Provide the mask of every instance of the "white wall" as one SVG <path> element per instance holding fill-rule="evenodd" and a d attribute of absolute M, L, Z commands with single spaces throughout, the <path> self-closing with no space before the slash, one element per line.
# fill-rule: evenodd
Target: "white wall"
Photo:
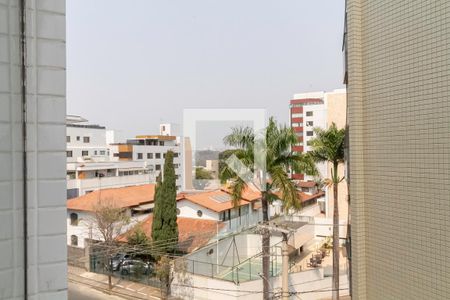
<path fill-rule="evenodd" d="M 0 229 L 0 298 L 5 299 L 24 299 L 24 242 L 28 245 L 28 264 L 26 268 L 28 275 L 28 299 L 65 299 L 67 295 L 67 262 L 65 213 L 65 121 L 66 110 L 65 90 L 65 1 L 26 1 L 28 7 L 26 22 L 27 42 L 26 49 L 27 79 L 26 83 L 27 169 L 27 186 L 23 185 L 23 169 L 22 102 L 20 70 L 21 66 L 21 54 L 19 43 L 19 19 L 18 0 L 0 1 Z M 28 238 L 24 241 L 23 234 L 23 210 L 24 188 L 27 190 L 28 200 L 27 208 Z"/>
<path fill-rule="evenodd" d="M 67 150 L 72 152 L 72 157 L 67 157 L 67 162 L 73 162 L 77 161 L 77 158 L 82 157 L 82 151 L 88 151 L 88 156 L 93 157 L 103 157 L 106 159 L 109 155 L 109 149 L 106 142 L 106 129 L 102 128 L 86 128 L 67 126 L 66 131 L 66 136 L 70 136 L 70 141 L 67 145 Z M 85 143 L 83 140 L 83 137 L 89 137 L 90 139 L 89 143 Z M 79 141 L 77 141 L 77 137 L 81 137 Z M 102 150 L 105 154 L 100 154 Z"/>
<path fill-rule="evenodd" d="M 212 220 L 218 221 L 219 219 L 219 214 L 202 206 L 196 204 L 190 201 L 186 200 L 181 200 L 177 202 L 177 207 L 180 211 L 179 217 L 193 218 L 197 219 Z M 202 217 L 198 217 L 197 212 L 200 209 L 203 213 Z"/>

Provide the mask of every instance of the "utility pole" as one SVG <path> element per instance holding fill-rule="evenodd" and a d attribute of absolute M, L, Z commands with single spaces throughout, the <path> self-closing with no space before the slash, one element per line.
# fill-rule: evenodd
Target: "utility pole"
<path fill-rule="evenodd" d="M 288 247 L 288 235 L 292 232 L 285 228 L 280 227 L 275 224 L 271 224 L 267 225 L 259 225 L 258 228 L 268 230 L 274 232 L 280 232 L 283 238 L 282 241 L 282 300 L 289 300 L 289 296 L 288 275 L 289 264 Z"/>

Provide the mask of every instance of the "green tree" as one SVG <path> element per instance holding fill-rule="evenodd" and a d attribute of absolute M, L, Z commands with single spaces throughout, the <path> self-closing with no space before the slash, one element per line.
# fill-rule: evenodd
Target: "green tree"
<path fill-rule="evenodd" d="M 338 195 L 338 184 L 345 179 L 344 177 L 340 178 L 338 174 L 338 165 L 344 162 L 344 151 L 345 129 L 338 129 L 335 123 L 331 123 L 333 124 L 326 130 L 318 128 L 315 129 L 316 137 L 310 141 L 312 150 L 310 153 L 311 157 L 317 162 L 328 162 L 332 164 L 331 173 L 331 178 L 326 179 L 327 185 L 333 187 L 334 202 L 333 209 L 333 278 L 332 283 L 333 295 L 333 299 L 339 299 L 339 218 Z"/>
<path fill-rule="evenodd" d="M 174 252 L 177 248 L 178 236 L 178 231 L 176 205 L 176 182 L 175 171 L 173 163 L 174 154 L 171 150 L 166 153 L 163 176 L 162 180 L 160 175 L 158 177 L 155 194 L 155 203 L 153 215 L 152 230 L 152 237 L 153 245 L 159 254 Z"/>
<path fill-rule="evenodd" d="M 306 173 L 313 175 L 316 174 L 316 169 L 313 161 L 306 155 L 291 151 L 292 147 L 298 142 L 295 132 L 289 127 L 278 125 L 274 119 L 270 118 L 269 123 L 265 130 L 265 143 L 266 149 L 265 153 L 259 153 L 256 146 L 258 142 L 252 128 L 248 127 L 240 127 L 232 128 L 232 133 L 224 138 L 224 143 L 231 146 L 236 147 L 233 154 L 251 171 L 255 172 L 254 164 L 263 161 L 265 155 L 265 165 L 266 173 L 260 182 L 261 190 L 261 199 L 264 223 L 269 221 L 268 208 L 269 202 L 279 198 L 283 201 L 283 207 L 285 211 L 292 209 L 299 209 L 301 205 L 296 185 L 291 179 L 288 172 L 291 168 L 297 172 Z M 248 180 L 242 179 L 227 165 L 222 168 L 221 179 L 230 181 L 234 204 L 236 207 L 241 197 L 242 192 L 248 184 Z M 270 248 L 270 232 L 265 229 L 262 233 L 263 285 L 264 299 L 269 299 L 269 286 Z"/>

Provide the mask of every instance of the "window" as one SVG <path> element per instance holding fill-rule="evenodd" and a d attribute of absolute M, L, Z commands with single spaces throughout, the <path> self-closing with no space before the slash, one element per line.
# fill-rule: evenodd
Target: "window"
<path fill-rule="evenodd" d="M 70 143 L 71 139 L 70 136 L 66 136 L 66 142 L 69 143 Z"/>
<path fill-rule="evenodd" d="M 306 126 L 310 127 L 314 126 L 313 123 L 313 121 L 307 121 L 306 124 Z"/>
<path fill-rule="evenodd" d="M 87 150 L 83 150 L 82 152 L 82 156 L 88 156 L 89 154 Z"/>
<path fill-rule="evenodd" d="M 307 111 L 306 114 L 306 116 L 313 116 L 313 111 Z"/>
<path fill-rule="evenodd" d="M 147 153 L 147 159 L 153 159 L 153 153 Z"/>
<path fill-rule="evenodd" d="M 201 210 L 198 210 L 197 212 L 197 216 L 200 217 L 202 217 L 203 213 Z"/>
<path fill-rule="evenodd" d="M 94 155 L 97 155 L 97 150 L 95 150 L 94 153 Z"/>
<path fill-rule="evenodd" d="M 161 165 L 157 164 L 156 166 L 155 164 L 155 170 L 161 170 Z"/>
<path fill-rule="evenodd" d="M 75 235 L 71 235 L 71 245 L 74 246 L 78 246 L 78 237 Z"/>
<path fill-rule="evenodd" d="M 162 131 L 165 131 L 165 126 L 162 126 Z"/>
<path fill-rule="evenodd" d="M 89 143 L 90 141 L 90 137 L 83 137 L 83 142 L 85 143 Z"/>
<path fill-rule="evenodd" d="M 179 213 L 181 213 L 179 208 L 176 209 L 176 214 L 179 215 L 181 214 Z"/>
<path fill-rule="evenodd" d="M 71 213 L 70 216 L 70 225 L 74 226 L 78 226 L 78 215 L 75 213 Z"/>
<path fill-rule="evenodd" d="M 174 157 L 178 157 L 179 155 L 179 153 L 175 152 L 174 155 Z"/>
<path fill-rule="evenodd" d="M 106 153 L 106 151 L 102 150 L 100 151 L 100 155 L 105 155 Z"/>
<path fill-rule="evenodd" d="M 80 141 L 80 136 L 77 136 L 76 139 L 78 141 Z"/>
<path fill-rule="evenodd" d="M 73 152 L 71 151 L 66 151 L 66 156 L 69 157 L 73 157 Z"/>
<path fill-rule="evenodd" d="M 303 116 L 303 114 L 301 113 L 294 113 L 290 116 L 293 118 L 302 118 Z"/>
<path fill-rule="evenodd" d="M 166 157 L 166 153 L 163 153 L 163 157 L 165 160 Z"/>
<path fill-rule="evenodd" d="M 159 141 L 159 145 L 162 146 L 164 146 L 164 141 Z"/>
<path fill-rule="evenodd" d="M 313 136 L 314 132 L 312 131 L 307 131 L 306 134 L 308 136 Z"/>
<path fill-rule="evenodd" d="M 179 164 L 174 164 L 174 167 L 175 169 L 179 167 Z"/>
<path fill-rule="evenodd" d="M 312 145 L 311 141 L 307 141 L 307 146 L 311 146 Z"/>
<path fill-rule="evenodd" d="M 155 153 L 155 157 L 156 159 L 160 159 L 161 157 L 161 153 Z"/>
<path fill-rule="evenodd" d="M 113 157 L 119 157 L 119 153 L 113 153 Z"/>
<path fill-rule="evenodd" d="M 137 153 L 137 159 L 143 159 L 143 153 Z"/>

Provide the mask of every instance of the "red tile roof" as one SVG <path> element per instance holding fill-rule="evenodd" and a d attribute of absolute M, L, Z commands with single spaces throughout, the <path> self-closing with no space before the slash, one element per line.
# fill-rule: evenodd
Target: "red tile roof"
<path fill-rule="evenodd" d="M 211 220 L 207 220 L 179 217 L 178 216 L 177 221 L 179 234 L 178 243 L 179 250 L 187 253 L 191 252 L 208 244 L 225 225 L 221 222 Z M 135 226 L 140 226 L 147 236 L 151 241 L 151 234 L 153 215 L 151 215 Z M 122 242 L 127 242 L 128 236 L 134 233 L 135 227 L 117 238 Z"/>
<path fill-rule="evenodd" d="M 305 187 L 309 188 L 314 187 L 316 186 L 316 182 L 312 181 L 300 181 L 296 184 L 300 187 Z"/>
<path fill-rule="evenodd" d="M 155 184 L 147 184 L 145 185 L 131 186 L 127 187 L 104 189 L 95 191 L 76 198 L 71 199 L 67 201 L 67 209 L 85 211 L 95 211 L 95 208 L 98 203 L 106 201 L 117 207 L 124 208 L 136 206 L 146 203 L 150 203 L 154 201 Z"/>
<path fill-rule="evenodd" d="M 310 195 L 302 192 L 299 192 L 299 193 L 301 200 L 302 203 L 310 200 L 324 196 L 326 194 L 322 191 L 319 192 L 315 194 Z"/>
<path fill-rule="evenodd" d="M 228 193 L 222 190 L 213 190 L 215 191 L 210 191 L 193 194 L 186 194 L 179 200 L 187 200 L 216 212 L 221 212 L 230 209 L 234 207 L 233 202 L 231 199 L 231 194 Z M 244 205 L 250 203 L 247 201 L 242 199 L 239 201 L 239 205 Z M 225 200 L 220 200 L 224 198 Z M 227 198 L 230 200 L 226 200 Z"/>

